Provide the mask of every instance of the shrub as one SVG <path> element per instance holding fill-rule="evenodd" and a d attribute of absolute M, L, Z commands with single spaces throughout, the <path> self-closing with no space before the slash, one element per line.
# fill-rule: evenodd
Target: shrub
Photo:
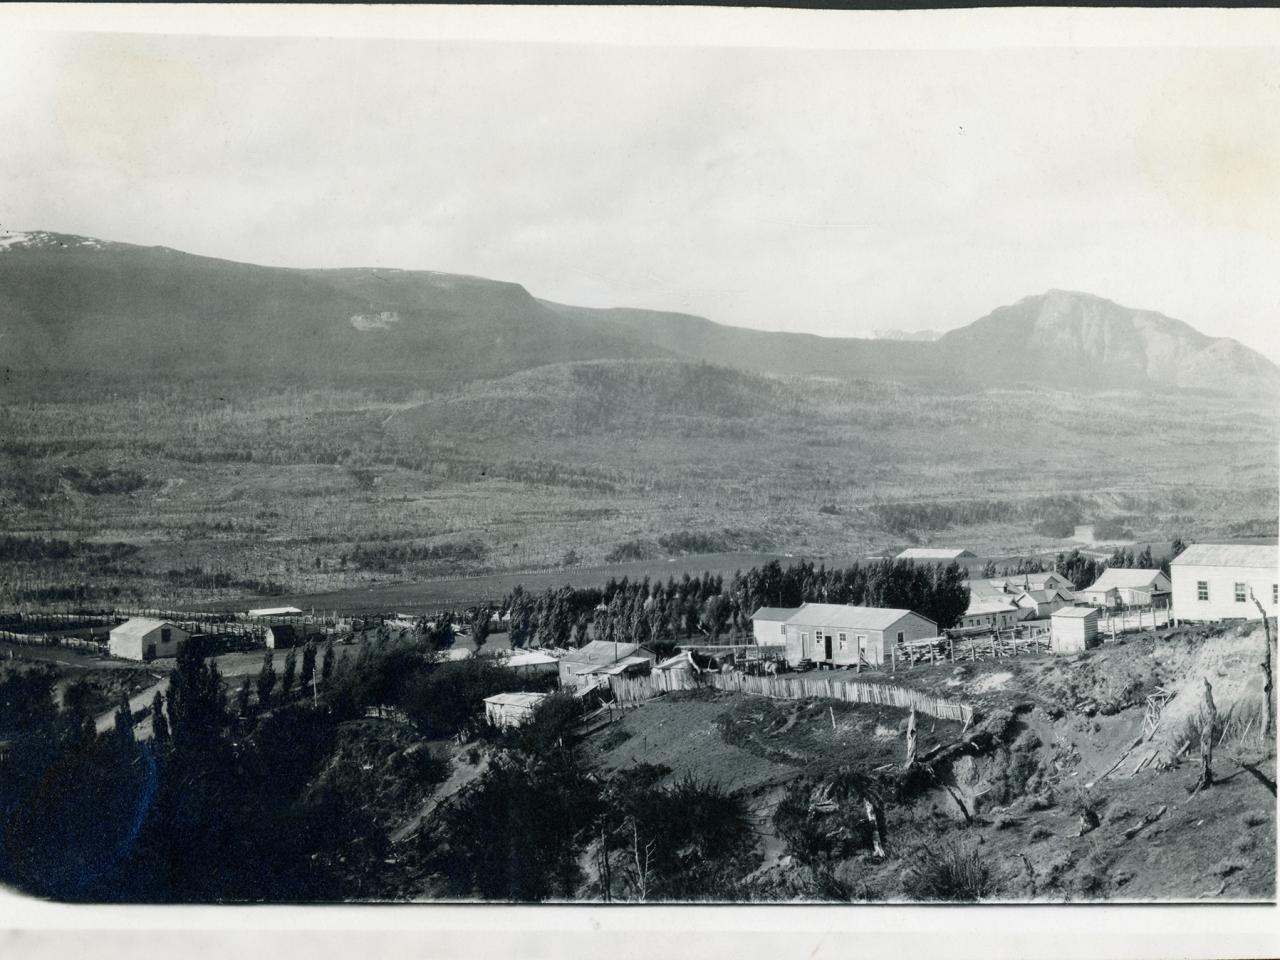
<path fill-rule="evenodd" d="M 1269 819 L 1266 815 L 1258 812 L 1250 812 L 1243 816 L 1242 821 L 1245 827 L 1251 828 L 1263 825 L 1267 823 Z"/>
<path fill-rule="evenodd" d="M 979 855 L 976 844 L 966 843 L 960 839 L 944 839 L 935 843 L 918 845 L 910 852 L 906 888 L 908 894 L 914 899 L 929 901 L 974 902 L 989 898 L 999 890 L 999 884 L 995 871 Z"/>
<path fill-rule="evenodd" d="M 1028 839 L 1032 841 L 1036 841 L 1049 838 L 1053 836 L 1052 831 L 1043 825 L 1036 825 L 1028 834 Z"/>

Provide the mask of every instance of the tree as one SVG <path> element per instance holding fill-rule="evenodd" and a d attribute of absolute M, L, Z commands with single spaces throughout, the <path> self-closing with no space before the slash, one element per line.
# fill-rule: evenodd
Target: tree
<path fill-rule="evenodd" d="M 1263 689 L 1265 704 L 1265 711 L 1263 723 L 1262 740 L 1269 756 L 1274 748 L 1274 738 L 1272 732 L 1275 728 L 1275 706 L 1273 690 L 1273 662 L 1272 651 L 1273 639 L 1269 620 L 1262 604 L 1250 589 L 1250 596 L 1257 607 L 1262 619 L 1265 646 L 1260 668 L 1263 674 Z"/>
<path fill-rule="evenodd" d="M 333 676 L 335 664 L 335 655 L 333 643 L 329 642 L 326 646 L 321 667 L 321 684 L 327 688 Z"/>
<path fill-rule="evenodd" d="M 269 710 L 272 694 L 277 680 L 273 662 L 273 650 L 267 649 L 264 656 L 263 664 L 257 679 L 257 689 L 259 705 L 262 710 Z"/>
<path fill-rule="evenodd" d="M 170 728 L 165 709 L 165 698 L 161 691 L 157 690 L 151 704 L 151 710 L 153 733 L 153 739 L 157 746 L 166 747 L 170 744 Z"/>
<path fill-rule="evenodd" d="M 135 740 L 135 728 L 132 713 L 127 694 L 122 692 L 114 720 L 114 733 L 122 744 L 132 744 Z"/>
<path fill-rule="evenodd" d="M 235 708 L 236 716 L 240 718 L 248 717 L 250 704 L 251 686 L 249 678 L 245 676 L 238 688 L 235 700 Z"/>
<path fill-rule="evenodd" d="M 315 674 L 315 667 L 317 651 L 314 643 L 308 641 L 304 647 L 303 652 L 301 668 L 299 676 L 299 688 L 305 692 L 306 688 L 311 685 Z"/>
<path fill-rule="evenodd" d="M 1201 718 L 1200 743 L 1201 759 L 1201 774 L 1198 784 L 1197 789 L 1209 787 L 1213 781 L 1211 765 L 1214 739 L 1214 731 L 1217 721 L 1217 712 L 1212 693 L 1212 688 L 1209 680 L 1204 678 L 1204 700 Z"/>
<path fill-rule="evenodd" d="M 294 683 L 297 667 L 296 650 L 290 649 L 286 655 L 284 668 L 281 679 L 281 686 L 282 694 L 286 697 L 290 694 Z"/>
<path fill-rule="evenodd" d="M 474 613 L 471 626 L 472 638 L 477 654 L 486 642 L 492 630 L 492 611 L 486 606 L 480 606 Z"/>

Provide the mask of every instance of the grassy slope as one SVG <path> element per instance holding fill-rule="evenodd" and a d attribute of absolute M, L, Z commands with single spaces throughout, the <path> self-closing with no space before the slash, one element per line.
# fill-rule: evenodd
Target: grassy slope
<path fill-rule="evenodd" d="M 1141 733 L 1145 695 L 1160 685 L 1196 697 L 1202 670 L 1211 669 L 1220 711 L 1240 716 L 1257 707 L 1253 657 L 1262 635 L 1254 631 L 1180 631 L 1159 637 L 1143 635 L 1075 658 L 1030 657 L 862 676 L 971 700 L 990 718 L 1015 709 L 1018 720 L 1006 732 L 1011 751 L 962 758 L 946 776 L 976 814 L 974 824 L 963 824 L 950 798 L 936 788 L 887 809 L 890 856 L 881 863 L 859 856 L 827 866 L 836 876 L 878 898 L 900 899 L 915 845 L 958 839 L 992 867 L 1000 883 L 1000 899 L 1256 899 L 1275 898 L 1275 799 L 1269 788 L 1226 756 L 1248 759 L 1257 753 L 1256 737 L 1242 742 L 1228 730 L 1217 761 L 1218 785 L 1191 796 L 1198 764 L 1185 758 L 1165 768 L 1155 763 L 1130 776 L 1147 747 L 1135 751 L 1115 772 L 1099 780 Z M 788 859 L 772 829 L 771 812 L 786 782 L 845 764 L 864 771 L 902 758 L 901 710 L 836 704 L 834 730 L 826 702 L 777 702 L 713 692 L 666 697 L 627 714 L 620 723 L 594 736 L 595 757 L 607 770 L 638 762 L 665 762 L 677 777 L 690 773 L 743 791 L 754 808 L 760 839 L 759 895 L 816 896 L 807 869 Z M 1071 801 L 1085 783 L 1101 820 L 1099 827 L 1081 836 Z M 997 803 L 1000 784 L 1009 782 L 1020 755 L 1038 770 L 1018 796 Z M 956 736 L 954 728 L 922 719 L 920 752 Z M 1259 773 L 1275 782 L 1275 759 L 1260 764 Z M 1162 809 L 1164 813 L 1130 837 L 1125 833 Z M 1169 706 L 1171 725 L 1178 712 L 1176 700 Z"/>

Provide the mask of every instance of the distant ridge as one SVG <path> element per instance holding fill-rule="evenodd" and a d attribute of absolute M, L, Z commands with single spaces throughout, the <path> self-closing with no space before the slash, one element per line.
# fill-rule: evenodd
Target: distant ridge
<path fill-rule="evenodd" d="M 553 363 L 598 360 L 678 360 L 713 363 L 750 372 L 928 384 L 946 389 L 1032 383 L 1062 389 L 1186 389 L 1236 393 L 1280 391 L 1280 367 L 1232 339 L 1207 337 L 1181 321 L 1148 311 L 1131 309 L 1090 294 L 1055 290 L 1022 299 L 932 342 L 923 332 L 879 339 L 836 338 L 738 328 L 683 314 L 627 308 L 592 309 L 539 300 L 517 283 L 433 272 L 373 268 L 303 269 L 267 267 L 73 235 L 35 231 L 0 234 L 0 339 L 10 371 L 76 375 L 99 370 L 121 375 L 265 377 L 286 381 L 318 377 L 411 378 L 425 386 L 503 376 Z"/>

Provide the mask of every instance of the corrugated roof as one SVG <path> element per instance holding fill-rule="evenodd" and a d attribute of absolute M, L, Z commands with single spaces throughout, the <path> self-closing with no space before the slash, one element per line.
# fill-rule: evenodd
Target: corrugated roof
<path fill-rule="evenodd" d="M 802 605 L 794 615 L 786 621 L 788 625 L 801 625 L 855 629 L 861 628 L 879 630 L 887 628 L 913 612 L 905 609 L 870 607 L 835 604 L 807 603 Z"/>
<path fill-rule="evenodd" d="M 796 607 L 776 607 L 762 606 L 755 611 L 751 616 L 752 620 L 761 620 L 784 621 L 794 614 L 800 608 Z"/>
<path fill-rule="evenodd" d="M 564 662 L 595 665 L 608 664 L 635 654 L 641 645 L 632 643 L 615 643 L 607 641 L 595 640 L 583 646 L 566 654 L 560 659 Z"/>
<path fill-rule="evenodd" d="M 1091 607 L 1082 607 L 1075 606 L 1060 608 L 1051 614 L 1051 618 L 1085 618 L 1098 612 L 1097 608 Z"/>
<path fill-rule="evenodd" d="M 298 608 L 290 606 L 283 607 L 250 609 L 246 615 L 254 617 L 284 616 L 289 615 L 299 615 L 304 612 Z"/>
<path fill-rule="evenodd" d="M 111 629 L 110 633 L 114 638 L 129 639 L 140 638 L 158 628 L 166 626 L 177 626 L 170 621 L 144 617 L 136 617 L 128 620 L 124 623 Z"/>
<path fill-rule="evenodd" d="M 916 559 L 933 560 L 971 558 L 976 558 L 975 554 L 966 549 L 960 548 L 908 548 L 898 554 L 896 559 Z"/>
<path fill-rule="evenodd" d="M 1126 568 L 1109 568 L 1103 572 L 1093 584 L 1086 588 L 1083 592 L 1103 591 L 1120 588 L 1127 589 L 1144 588 L 1150 586 L 1159 578 L 1163 577 L 1163 572 L 1158 569 Z"/>
<path fill-rule="evenodd" d="M 1278 548 L 1274 545 L 1242 544 L 1214 544 L 1202 543 L 1190 545 L 1171 562 L 1173 566 L 1192 565 L 1261 568 L 1275 571 L 1278 564 Z"/>

